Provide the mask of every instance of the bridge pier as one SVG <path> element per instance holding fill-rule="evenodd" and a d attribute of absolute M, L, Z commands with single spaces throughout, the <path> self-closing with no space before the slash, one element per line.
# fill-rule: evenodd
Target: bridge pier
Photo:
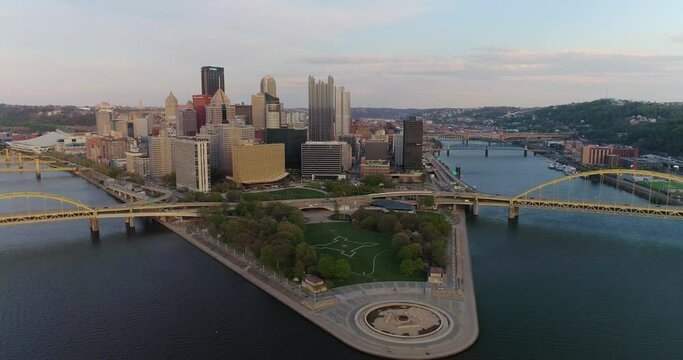
<path fill-rule="evenodd" d="M 450 149 L 447 149 L 447 157 L 451 156 L 450 155 Z"/>
<path fill-rule="evenodd" d="M 41 180 L 42 176 L 40 171 L 36 171 L 36 178 L 37 180 Z"/>
<path fill-rule="evenodd" d="M 526 157 L 528 156 L 528 150 L 526 149 L 524 149 L 523 156 Z"/>
<path fill-rule="evenodd" d="M 479 216 L 479 203 L 478 198 L 475 198 L 474 203 L 472 206 L 472 215 L 475 216 Z"/>
<path fill-rule="evenodd" d="M 519 215 L 519 208 L 518 206 L 510 205 L 508 209 L 508 220 L 511 221 L 515 221 L 518 219 Z"/>
<path fill-rule="evenodd" d="M 99 223 L 98 218 L 94 217 L 90 219 L 90 227 L 91 233 L 95 234 L 99 234 Z"/>
<path fill-rule="evenodd" d="M 488 157 L 489 153 L 489 151 L 488 146 L 485 150 L 485 157 Z"/>
<path fill-rule="evenodd" d="M 128 217 L 125 219 L 126 229 L 129 230 L 133 230 L 135 229 L 135 225 L 134 218 L 132 217 Z"/>

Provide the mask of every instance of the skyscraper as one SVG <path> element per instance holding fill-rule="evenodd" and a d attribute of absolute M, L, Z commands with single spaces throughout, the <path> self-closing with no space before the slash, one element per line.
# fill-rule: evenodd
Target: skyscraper
<path fill-rule="evenodd" d="M 231 105 L 230 100 L 226 95 L 222 89 L 219 89 L 212 98 L 210 104 L 205 106 L 206 112 L 206 120 L 207 124 L 226 124 L 235 118 L 235 108 Z"/>
<path fill-rule="evenodd" d="M 329 141 L 334 139 L 335 95 L 334 80 L 332 76 L 328 76 L 328 82 L 320 81 L 316 82 L 314 76 L 309 76 L 309 88 L 308 92 L 309 98 L 309 140 L 314 141 Z"/>
<path fill-rule="evenodd" d="M 251 96 L 251 100 L 252 108 L 252 124 L 254 127 L 256 133 L 256 137 L 260 139 L 264 139 L 264 129 L 266 128 L 265 109 L 265 94 L 259 93 Z"/>
<path fill-rule="evenodd" d="M 111 109 L 105 108 L 101 108 L 96 114 L 96 126 L 98 134 L 104 136 L 109 136 L 112 130 L 113 112 Z"/>
<path fill-rule="evenodd" d="M 168 175 L 174 171 L 173 155 L 174 155 L 172 138 L 168 136 L 165 130 L 163 130 L 159 136 L 153 136 L 149 138 L 149 158 L 150 174 L 155 177 L 160 177 Z"/>
<path fill-rule="evenodd" d="M 176 127 L 176 132 L 177 136 L 194 136 L 197 132 L 197 113 L 192 106 L 187 106 L 183 109 L 179 109 L 177 112 Z"/>
<path fill-rule="evenodd" d="M 213 96 L 219 88 L 225 92 L 224 68 L 222 67 L 205 66 L 201 68 L 201 72 L 202 94 L 204 95 Z"/>
<path fill-rule="evenodd" d="M 194 110 L 197 112 L 197 129 L 199 129 L 206 124 L 206 110 L 205 106 L 210 103 L 212 97 L 207 95 L 192 95 L 192 102 Z"/>
<path fill-rule="evenodd" d="M 274 97 L 276 97 L 277 96 L 276 91 L 276 85 L 275 81 L 271 76 L 267 75 L 261 79 L 260 88 L 261 93 L 266 94 L 268 94 Z"/>
<path fill-rule="evenodd" d="M 210 192 L 210 169 L 208 155 L 209 140 L 200 136 L 196 138 L 177 138 L 173 140 L 174 152 L 174 166 L 176 170 L 176 186 L 185 187 L 190 190 L 207 193 Z"/>
<path fill-rule="evenodd" d="M 178 100 L 171 91 L 167 97 L 165 101 L 165 118 L 167 122 L 171 124 L 175 124 L 176 120 L 176 113 L 178 109 Z"/>
<path fill-rule="evenodd" d="M 339 138 L 339 136 L 344 134 L 348 134 L 350 130 L 350 121 L 351 117 L 350 100 L 350 92 L 345 90 L 343 86 L 335 87 L 335 140 Z"/>
<path fill-rule="evenodd" d="M 277 97 L 273 96 L 268 93 L 265 93 L 265 115 L 264 115 L 267 129 L 276 129 L 281 127 L 282 105 Z"/>
<path fill-rule="evenodd" d="M 423 130 L 423 124 L 422 120 L 418 120 L 415 116 L 411 116 L 406 120 L 404 121 L 403 128 L 403 166 L 405 170 L 422 170 L 422 152 Z"/>

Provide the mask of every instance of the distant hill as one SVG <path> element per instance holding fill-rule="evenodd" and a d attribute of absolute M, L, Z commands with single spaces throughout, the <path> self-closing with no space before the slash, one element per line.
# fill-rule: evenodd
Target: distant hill
<path fill-rule="evenodd" d="M 353 107 L 352 110 L 352 117 L 355 119 L 369 118 L 370 119 L 389 119 L 398 120 L 406 118 L 411 115 L 421 113 L 426 110 L 420 109 L 416 109 L 410 108 L 406 109 L 384 108 L 375 108 Z"/>

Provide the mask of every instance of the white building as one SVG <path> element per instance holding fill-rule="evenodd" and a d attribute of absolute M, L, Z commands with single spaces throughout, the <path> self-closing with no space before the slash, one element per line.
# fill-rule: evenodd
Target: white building
<path fill-rule="evenodd" d="M 209 139 L 205 137 L 199 136 L 196 138 L 178 138 L 174 139 L 174 160 L 176 172 L 176 187 L 184 187 L 190 190 L 206 193 L 210 192 L 210 177 L 209 154 Z"/>

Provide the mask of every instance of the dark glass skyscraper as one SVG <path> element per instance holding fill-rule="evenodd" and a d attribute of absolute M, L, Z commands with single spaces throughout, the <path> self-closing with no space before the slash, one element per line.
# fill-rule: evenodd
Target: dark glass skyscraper
<path fill-rule="evenodd" d="M 328 76 L 328 82 L 320 81 L 316 82 L 314 77 L 309 76 L 309 89 L 308 93 L 309 97 L 309 140 L 314 141 L 329 141 L 334 140 L 335 114 L 335 93 L 334 80 L 332 76 Z"/>
<path fill-rule="evenodd" d="M 403 128 L 403 165 L 405 170 L 422 170 L 422 152 L 423 130 L 423 124 L 422 120 L 418 120 L 415 116 L 411 116 L 406 120 L 404 121 Z"/>
<path fill-rule="evenodd" d="M 202 95 L 207 95 L 212 97 L 219 88 L 225 91 L 224 68 L 222 67 L 205 66 L 201 68 Z"/>

